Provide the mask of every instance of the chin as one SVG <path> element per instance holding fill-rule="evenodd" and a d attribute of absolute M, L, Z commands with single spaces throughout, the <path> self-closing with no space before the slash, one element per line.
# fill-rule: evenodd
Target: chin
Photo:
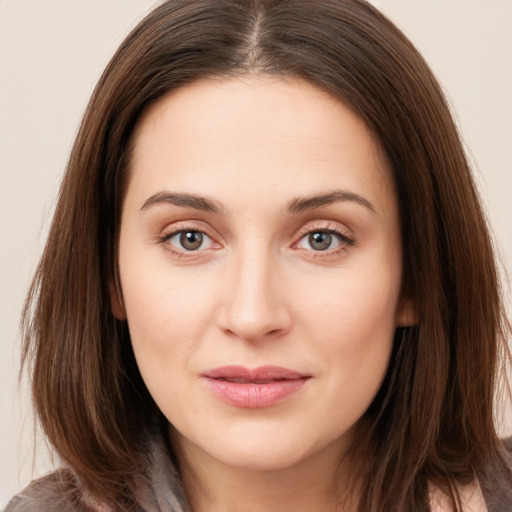
<path fill-rule="evenodd" d="M 210 431 L 207 436 L 194 436 L 193 434 L 186 438 L 180 434 L 174 441 L 189 454 L 205 455 L 211 460 L 229 467 L 262 472 L 269 472 L 285 470 L 298 466 L 306 461 L 311 462 L 316 456 L 332 458 L 335 464 L 340 460 L 345 450 L 348 439 L 347 435 L 332 432 L 323 432 L 321 436 L 316 432 L 308 432 L 309 428 L 301 429 L 299 425 L 281 425 L 273 421 L 269 423 L 261 422 L 236 424 L 221 430 Z"/>
<path fill-rule="evenodd" d="M 257 472 L 269 472 L 285 470 L 297 465 L 307 457 L 307 453 L 298 452 L 296 447 L 290 447 L 278 446 L 267 444 L 266 448 L 262 449 L 259 445 L 247 446 L 237 446 L 221 453 L 209 454 L 225 465 L 244 470 L 249 470 Z"/>

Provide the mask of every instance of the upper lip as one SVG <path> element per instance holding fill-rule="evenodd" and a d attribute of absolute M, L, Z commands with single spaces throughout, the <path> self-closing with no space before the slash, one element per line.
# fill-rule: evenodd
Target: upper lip
<path fill-rule="evenodd" d="M 228 380 L 236 382 L 242 382 L 263 383 L 282 380 L 295 380 L 311 377 L 309 375 L 281 367 L 268 365 L 257 367 L 252 369 L 241 366 L 233 366 L 220 367 L 209 370 L 203 373 L 202 376 L 212 379 Z"/>

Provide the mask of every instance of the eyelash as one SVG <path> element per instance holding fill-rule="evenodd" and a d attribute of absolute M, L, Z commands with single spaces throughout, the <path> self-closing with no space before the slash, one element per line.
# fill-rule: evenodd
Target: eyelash
<path fill-rule="evenodd" d="M 300 230 L 298 235 L 300 239 L 292 245 L 296 246 L 306 237 L 316 233 L 326 233 L 334 236 L 340 243 L 339 247 L 332 249 L 314 251 L 313 249 L 309 250 L 312 257 L 324 257 L 335 256 L 355 245 L 355 240 L 345 232 L 338 228 L 327 225 L 310 225 Z"/>
<path fill-rule="evenodd" d="M 313 226 L 309 225 L 298 232 L 298 240 L 291 246 L 301 250 L 308 250 L 313 257 L 324 257 L 334 256 L 342 252 L 355 245 L 355 240 L 345 232 L 337 228 L 332 227 L 328 225 L 319 225 Z M 165 248 L 173 255 L 179 258 L 184 258 L 197 256 L 199 252 L 205 251 L 204 249 L 190 250 L 185 249 L 181 250 L 177 249 L 167 242 L 177 235 L 188 232 L 195 232 L 204 235 L 210 239 L 213 245 L 220 246 L 211 235 L 202 227 L 200 228 L 188 225 L 179 225 L 171 227 L 172 229 L 163 233 L 157 237 L 157 242 L 163 244 Z M 332 249 L 323 250 L 303 249 L 296 246 L 306 237 L 315 233 L 320 233 L 333 235 L 340 243 L 339 247 Z"/>
<path fill-rule="evenodd" d="M 209 233 L 202 226 L 201 228 L 188 225 L 174 225 L 169 231 L 165 231 L 157 237 L 157 242 L 164 245 L 165 250 L 169 251 L 174 256 L 181 258 L 193 257 L 203 250 L 179 250 L 167 242 L 177 235 L 182 233 L 193 232 L 202 234 L 209 238 L 213 245 L 219 245 Z"/>

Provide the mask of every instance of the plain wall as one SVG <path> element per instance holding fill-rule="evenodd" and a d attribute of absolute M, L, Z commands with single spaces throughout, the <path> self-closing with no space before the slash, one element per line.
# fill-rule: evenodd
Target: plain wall
<path fill-rule="evenodd" d="M 52 468 L 42 441 L 38 441 L 38 454 L 33 465 L 34 432 L 27 390 L 18 386 L 19 346 L 18 323 L 25 293 L 42 248 L 59 184 L 80 118 L 95 83 L 111 55 L 132 26 L 157 2 L 148 0 L 0 0 L 0 348 L 0 480 L 0 508 L 17 491 L 34 477 Z M 394 20 L 421 50 L 444 86 L 454 108 L 464 140 L 470 150 L 485 202 L 507 270 L 512 272 L 512 153 L 510 148 L 512 141 L 512 2 L 508 0 L 379 0 L 373 2 Z M 512 421 L 507 417 L 504 432 L 511 429 Z"/>

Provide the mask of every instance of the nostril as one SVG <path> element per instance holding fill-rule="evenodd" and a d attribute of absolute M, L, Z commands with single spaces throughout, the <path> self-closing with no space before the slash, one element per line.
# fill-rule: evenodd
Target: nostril
<path fill-rule="evenodd" d="M 246 341 L 251 342 L 262 340 L 265 338 L 272 338 L 278 336 L 285 331 L 279 328 L 267 330 L 263 329 L 250 329 L 246 327 L 244 328 L 235 329 L 229 328 L 224 328 L 223 330 L 226 335 L 230 337 L 234 337 L 242 339 Z"/>
<path fill-rule="evenodd" d="M 260 280 L 257 287 L 254 283 L 247 284 L 247 278 L 228 294 L 220 305 L 216 319 L 217 326 L 223 331 L 226 336 L 238 338 L 250 342 L 264 341 L 263 339 L 274 339 L 289 331 L 291 324 L 291 316 L 288 310 L 288 305 L 284 299 L 277 294 L 273 294 L 271 289 Z"/>

